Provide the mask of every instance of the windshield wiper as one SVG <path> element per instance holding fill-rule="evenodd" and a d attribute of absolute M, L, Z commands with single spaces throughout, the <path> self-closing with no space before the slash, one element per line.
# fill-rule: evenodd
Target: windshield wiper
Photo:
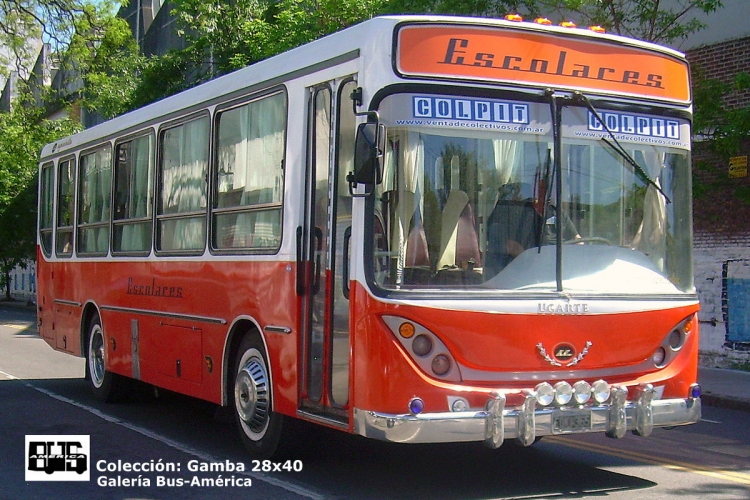
<path fill-rule="evenodd" d="M 663 190 L 646 172 L 621 145 L 598 112 L 587 97 L 580 92 L 574 92 L 573 99 L 574 102 L 578 101 L 583 103 L 594 116 L 611 138 L 611 141 L 604 137 L 600 139 L 622 157 L 634 170 L 638 178 L 645 183 L 655 188 L 665 199 L 668 204 L 672 202 Z"/>

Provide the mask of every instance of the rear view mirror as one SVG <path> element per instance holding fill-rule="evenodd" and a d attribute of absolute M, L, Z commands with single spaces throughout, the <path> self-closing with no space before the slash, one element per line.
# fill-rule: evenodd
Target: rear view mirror
<path fill-rule="evenodd" d="M 347 175 L 350 191 L 353 195 L 354 187 L 358 184 L 362 184 L 368 186 L 373 186 L 382 182 L 382 172 L 381 167 L 382 149 L 380 145 L 385 135 L 385 131 L 383 126 L 376 123 L 363 123 L 358 126 L 355 142 L 354 171 Z M 369 189 L 367 194 L 372 191 Z"/>

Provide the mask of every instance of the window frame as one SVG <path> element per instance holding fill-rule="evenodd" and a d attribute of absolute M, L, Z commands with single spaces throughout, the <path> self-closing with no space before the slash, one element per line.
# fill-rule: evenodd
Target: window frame
<path fill-rule="evenodd" d="M 56 170 L 57 166 L 52 160 L 42 164 L 40 168 L 39 182 L 38 225 L 38 241 L 43 253 L 47 258 L 51 257 L 54 249 L 54 240 L 56 216 Z M 48 209 L 49 220 L 47 226 L 43 226 L 45 210 Z M 50 172 L 48 182 L 45 182 L 45 170 Z M 45 243 L 45 235 L 48 235 L 48 247 Z"/>
<path fill-rule="evenodd" d="M 77 192 L 76 201 L 75 232 L 75 242 L 76 256 L 83 257 L 99 257 L 108 255 L 110 246 L 111 232 L 113 185 L 113 151 L 111 141 L 83 150 L 78 154 L 76 188 Z M 109 152 L 109 161 L 110 175 L 108 191 L 105 201 L 109 204 L 106 218 L 93 222 L 82 222 L 81 219 L 84 211 L 82 205 L 84 198 L 82 195 L 84 188 L 83 184 L 85 180 L 82 170 L 83 168 L 83 158 L 96 154 L 102 151 Z M 106 246 L 106 250 L 85 251 L 81 248 L 83 237 L 83 231 L 93 230 L 107 228 Z"/>
<path fill-rule="evenodd" d="M 156 197 L 159 192 L 157 188 L 158 177 L 157 152 L 158 140 L 152 127 L 117 139 L 114 144 L 113 155 L 113 198 L 111 214 L 112 224 L 110 249 L 113 256 L 148 256 L 154 247 L 155 233 L 155 220 L 156 208 L 155 203 Z M 127 143 L 131 143 L 147 137 L 151 142 L 149 152 L 149 158 L 153 162 L 151 171 L 149 174 L 151 186 L 147 193 L 149 197 L 148 206 L 150 213 L 144 217 L 130 217 L 116 218 L 116 213 L 118 169 L 118 152 L 120 147 Z M 117 229 L 136 225 L 149 223 L 147 235 L 149 240 L 145 250 L 121 250 L 116 248 Z"/>
<path fill-rule="evenodd" d="M 78 163 L 75 156 L 71 155 L 60 159 L 55 166 L 55 173 L 54 224 L 54 252 L 56 257 L 61 258 L 72 258 L 76 235 L 75 225 L 77 214 L 77 187 Z M 69 162 L 72 166 L 73 178 L 69 178 L 69 182 L 72 186 L 72 198 L 70 202 L 70 225 L 60 225 L 60 211 L 62 206 L 61 199 L 62 195 L 61 171 L 62 165 Z M 62 233 L 70 234 L 70 251 L 62 251 L 59 245 L 62 240 L 60 237 Z"/>
<path fill-rule="evenodd" d="M 214 146 L 211 157 L 210 173 L 209 228 L 208 236 L 209 250 L 212 254 L 221 255 L 266 254 L 270 255 L 277 254 L 283 242 L 284 212 L 285 201 L 287 148 L 289 120 L 289 99 L 286 87 L 278 86 L 273 88 L 225 103 L 217 108 L 214 114 L 213 125 L 213 142 Z M 283 97 L 284 111 L 282 159 L 281 192 L 281 201 L 219 207 L 219 145 L 220 121 L 223 114 L 279 95 Z M 234 215 L 279 211 L 279 237 L 277 246 L 251 246 L 225 247 L 217 245 L 218 229 L 217 217 L 225 215 Z"/>
<path fill-rule="evenodd" d="M 208 181 L 213 144 L 211 131 L 212 122 L 210 113 L 206 109 L 186 115 L 177 120 L 161 124 L 156 135 L 156 151 L 154 203 L 152 244 L 155 254 L 161 256 L 171 255 L 192 256 L 199 256 L 205 253 L 208 230 L 209 186 Z M 206 165 L 204 181 L 206 199 L 206 206 L 196 210 L 174 213 L 162 214 L 162 191 L 164 187 L 163 167 L 164 157 L 164 134 L 168 131 L 185 125 L 192 122 L 196 122 L 204 118 L 207 122 L 206 148 L 207 146 Z M 162 249 L 163 231 L 162 227 L 165 222 L 196 219 L 203 219 L 203 232 L 202 245 L 198 247 L 185 249 Z"/>

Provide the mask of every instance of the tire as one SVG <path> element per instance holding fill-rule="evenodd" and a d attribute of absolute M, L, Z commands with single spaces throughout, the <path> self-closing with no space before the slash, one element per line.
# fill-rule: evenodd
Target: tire
<path fill-rule="evenodd" d="M 249 454 L 255 458 L 264 459 L 272 457 L 280 450 L 281 434 L 284 417 L 272 411 L 272 392 L 269 366 L 261 340 L 256 334 L 244 337 L 238 349 L 233 372 L 233 389 L 232 393 L 233 411 L 241 440 Z"/>
<path fill-rule="evenodd" d="M 119 400 L 122 394 L 122 376 L 106 371 L 106 350 L 105 337 L 101 322 L 98 316 L 94 316 L 90 322 L 88 327 L 86 357 L 86 378 L 89 382 L 92 391 L 95 397 L 101 401 L 109 403 L 115 402 Z"/>

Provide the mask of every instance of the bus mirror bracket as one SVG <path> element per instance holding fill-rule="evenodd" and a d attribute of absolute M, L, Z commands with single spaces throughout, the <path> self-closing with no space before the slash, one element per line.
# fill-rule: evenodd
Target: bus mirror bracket
<path fill-rule="evenodd" d="M 357 107 L 362 105 L 362 90 L 359 86 L 351 95 L 355 116 L 367 116 L 368 122 L 358 125 L 355 141 L 354 168 L 352 172 L 349 172 L 346 178 L 351 196 L 356 197 L 366 197 L 372 193 L 375 185 L 380 184 L 382 180 L 382 173 L 383 143 L 385 136 L 385 128 L 380 122 L 378 111 L 357 112 Z M 366 186 L 365 193 L 354 193 L 358 183 Z"/>

